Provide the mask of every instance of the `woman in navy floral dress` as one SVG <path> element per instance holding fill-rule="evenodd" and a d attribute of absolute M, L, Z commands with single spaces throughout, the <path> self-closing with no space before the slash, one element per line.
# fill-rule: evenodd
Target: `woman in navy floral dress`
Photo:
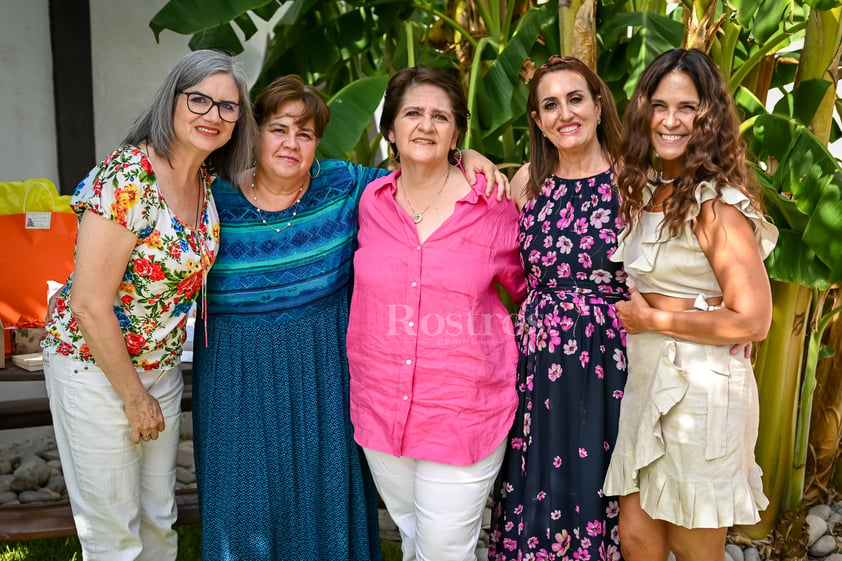
<path fill-rule="evenodd" d="M 604 496 L 601 488 L 617 433 L 620 403 L 626 378 L 624 335 L 615 316 L 613 302 L 625 297 L 622 270 L 607 258 L 616 250 L 618 201 L 612 168 L 620 137 L 620 121 L 609 89 L 587 66 L 575 58 L 553 56 L 534 73 L 527 106 L 530 118 L 531 162 L 521 169 L 512 182 L 520 214 L 520 244 L 529 293 L 519 312 L 516 330 L 520 352 L 518 371 L 519 405 L 505 461 L 495 490 L 489 558 L 496 561 L 553 559 L 617 561 L 621 559 L 617 527 L 618 499 Z"/>

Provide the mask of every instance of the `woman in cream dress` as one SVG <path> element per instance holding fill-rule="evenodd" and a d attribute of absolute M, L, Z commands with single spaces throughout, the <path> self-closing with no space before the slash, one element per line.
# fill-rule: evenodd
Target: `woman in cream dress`
<path fill-rule="evenodd" d="M 618 179 L 626 228 L 612 259 L 625 262 L 631 300 L 615 304 L 617 313 L 627 332 L 628 379 L 621 407 L 619 435 L 606 478 L 604 493 L 620 496 L 620 543 L 625 560 L 665 560 L 671 550 L 678 560 L 722 560 L 727 528 L 735 524 L 753 524 L 768 502 L 762 492 L 761 473 L 753 458 L 758 422 L 757 388 L 748 358 L 730 352 L 734 343 L 764 339 L 772 317 L 771 293 L 763 262 L 777 240 L 777 229 L 762 218 L 759 192 L 746 161 L 733 102 L 720 72 L 703 52 L 676 48 L 658 57 L 642 74 L 624 118 L 624 166 Z"/>

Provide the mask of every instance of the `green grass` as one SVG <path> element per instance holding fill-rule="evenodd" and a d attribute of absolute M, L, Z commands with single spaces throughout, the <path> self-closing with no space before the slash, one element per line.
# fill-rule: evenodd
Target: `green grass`
<path fill-rule="evenodd" d="M 81 561 L 82 557 L 78 540 L 75 536 L 67 537 L 42 539 L 23 542 L 0 543 L 0 561 Z M 201 561 L 201 534 L 199 524 L 175 526 L 179 537 L 179 545 L 177 561 Z M 383 561 L 401 561 L 401 555 L 400 544 L 382 541 Z"/>
<path fill-rule="evenodd" d="M 81 561 L 82 557 L 78 539 L 74 536 L 66 537 L 41 539 L 22 542 L 12 542 L 0 544 L 0 561 Z M 201 533 L 199 524 L 176 526 L 179 542 L 177 561 L 201 561 Z"/>

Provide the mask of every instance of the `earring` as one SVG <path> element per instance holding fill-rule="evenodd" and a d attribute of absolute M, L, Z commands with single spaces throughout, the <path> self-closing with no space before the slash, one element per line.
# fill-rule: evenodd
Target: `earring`
<path fill-rule="evenodd" d="M 394 154 L 394 157 L 395 161 L 399 163 L 400 161 L 400 155 L 396 145 L 392 145 L 392 149 Z"/>
<path fill-rule="evenodd" d="M 308 175 L 310 178 L 314 178 L 318 177 L 321 171 L 320 163 L 319 160 L 315 159 L 314 162 L 315 163 L 317 167 L 317 171 L 314 175 L 309 171 L 308 170 Z M 311 168 L 312 170 L 312 165 Z"/>
<path fill-rule="evenodd" d="M 459 149 L 457 149 L 455 154 L 454 157 L 456 164 L 457 165 L 461 166 L 462 160 L 462 151 L 460 147 Z"/>

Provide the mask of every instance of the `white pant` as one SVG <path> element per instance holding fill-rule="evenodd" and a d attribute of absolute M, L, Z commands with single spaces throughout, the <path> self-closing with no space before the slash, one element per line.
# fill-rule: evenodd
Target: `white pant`
<path fill-rule="evenodd" d="M 44 371 L 58 450 L 76 527 L 82 547 L 84 561 L 175 561 L 177 550 L 177 536 L 172 527 L 177 517 L 174 493 L 176 459 L 180 430 L 180 404 L 183 387 L 183 379 L 178 368 L 143 372 L 139 374 L 144 386 L 159 402 L 167 426 L 158 439 L 134 444 L 122 400 L 101 370 L 94 365 L 51 352 L 44 352 Z"/>
<path fill-rule="evenodd" d="M 396 456 L 364 448 L 365 453 L 377 490 L 393 520 L 400 530 L 402 541 L 403 561 L 476 561 L 475 551 L 482 523 L 482 515 L 504 456 L 505 440 L 490 455 L 472 465 L 460 466 Z"/>

